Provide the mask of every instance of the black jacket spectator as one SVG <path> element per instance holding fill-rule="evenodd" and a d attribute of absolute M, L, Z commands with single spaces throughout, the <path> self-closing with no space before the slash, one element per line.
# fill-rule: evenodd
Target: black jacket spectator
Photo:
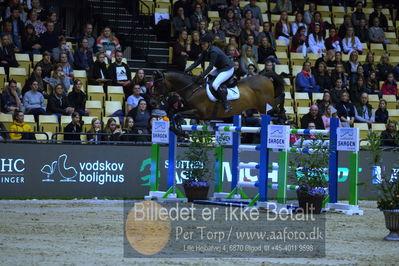
<path fill-rule="evenodd" d="M 93 53 L 89 50 L 84 50 L 80 48 L 74 54 L 74 61 L 75 69 L 80 70 L 87 70 L 92 66 L 93 62 Z"/>
<path fill-rule="evenodd" d="M 394 133 L 391 133 L 386 130 L 381 132 L 381 137 L 382 145 L 385 146 L 394 146 L 398 145 L 396 143 L 397 133 L 393 132 Z"/>
<path fill-rule="evenodd" d="M 378 17 L 380 22 L 380 27 L 381 27 L 386 31 L 388 27 L 388 21 L 386 17 L 382 12 L 379 15 L 375 10 L 374 12 L 370 14 L 369 21 L 369 26 L 371 27 L 373 26 L 373 22 L 376 17 Z"/>
<path fill-rule="evenodd" d="M 304 129 L 308 128 L 308 124 L 310 123 L 314 123 L 316 127 L 316 129 L 325 129 L 323 121 L 320 115 L 317 115 L 315 119 L 310 113 L 308 113 L 303 116 L 301 120 L 301 128 L 305 128 Z"/>
<path fill-rule="evenodd" d="M 356 26 L 355 29 L 355 34 L 359 39 L 361 43 L 368 43 L 369 41 L 369 33 L 368 28 L 364 27 Z"/>
<path fill-rule="evenodd" d="M 8 73 L 9 66 L 10 67 L 18 67 L 19 65 L 16 59 L 13 47 L 9 42 L 9 37 L 7 36 L 2 36 L 1 39 L 2 47 L 0 47 L 0 66 L 1 66 L 5 67 L 5 71 Z"/>
<path fill-rule="evenodd" d="M 375 113 L 375 123 L 382 123 L 386 124 L 388 120 L 389 116 L 388 111 L 386 110 L 377 109 Z"/>
<path fill-rule="evenodd" d="M 64 132 L 67 133 L 81 133 L 82 131 L 82 125 L 80 124 L 75 124 L 71 122 L 64 128 Z M 80 134 L 65 134 L 64 136 L 64 140 L 76 141 L 80 141 Z"/>
<path fill-rule="evenodd" d="M 42 51 L 47 51 L 51 53 L 53 48 L 54 48 L 58 47 L 59 43 L 58 42 L 59 35 L 54 31 L 54 23 L 48 22 L 46 26 L 47 31 L 41 35 L 39 42 L 42 47 Z"/>
<path fill-rule="evenodd" d="M 316 72 L 315 75 L 315 79 L 316 83 L 320 88 L 322 91 L 325 90 L 326 90 L 330 91 L 333 86 L 333 84 L 331 78 L 327 73 L 323 75 L 318 72 Z"/>
<path fill-rule="evenodd" d="M 107 67 L 105 62 L 101 62 L 98 60 L 96 60 L 91 67 L 89 73 L 88 78 L 89 84 L 95 85 L 99 85 L 99 82 L 98 84 L 97 79 L 102 79 L 107 78 L 108 73 L 107 71 Z"/>
<path fill-rule="evenodd" d="M 57 114 L 68 115 L 68 113 L 65 109 L 69 107 L 67 97 L 66 95 L 63 95 L 60 97 L 55 96 L 54 92 L 49 98 L 48 100 L 47 107 L 47 112 L 51 114 Z"/>
<path fill-rule="evenodd" d="M 352 103 L 348 102 L 344 102 L 340 101 L 342 102 L 337 103 L 335 107 L 336 107 L 337 111 L 338 118 L 339 117 L 343 117 L 341 116 L 348 117 L 354 117 L 355 115 L 354 109 L 354 105 Z"/>
<path fill-rule="evenodd" d="M 76 92 L 76 90 L 73 90 L 68 94 L 67 99 L 67 100 L 69 107 L 73 107 L 77 113 L 78 112 L 81 116 L 82 115 L 85 113 L 85 109 L 86 99 L 87 99 L 86 94 L 82 91 Z"/>
<path fill-rule="evenodd" d="M 126 81 L 131 80 L 131 73 L 130 69 L 128 65 L 122 62 L 121 61 L 121 65 L 117 65 L 116 61 L 108 67 L 108 76 L 112 81 L 112 85 L 120 86 L 120 84 L 118 84 L 118 81 Z M 123 86 L 125 94 L 126 95 L 130 95 L 131 91 L 129 86 Z M 117 75 L 117 71 L 119 71 L 119 75 Z"/>

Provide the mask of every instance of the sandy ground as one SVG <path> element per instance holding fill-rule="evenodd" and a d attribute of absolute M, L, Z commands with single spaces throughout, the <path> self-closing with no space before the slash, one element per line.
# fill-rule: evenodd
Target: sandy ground
<path fill-rule="evenodd" d="M 376 207 L 376 203 L 371 201 L 362 201 L 361 206 L 365 211 L 365 216 L 349 216 L 335 213 L 327 214 L 327 247 L 326 257 L 318 259 L 290 258 L 253 258 L 240 258 L 230 259 L 226 258 L 180 259 L 173 258 L 151 259 L 123 258 L 123 202 L 106 200 L 72 200 L 68 201 L 58 200 L 0 200 L 0 265 L 7 265 L 116 265 L 127 264 L 150 265 L 226 265 L 230 264 L 239 265 L 263 265 L 276 264 L 283 265 L 302 264 L 353 265 L 357 264 L 366 265 L 398 265 L 399 243 L 388 242 L 381 240 L 388 232 L 385 228 L 383 215 Z"/>

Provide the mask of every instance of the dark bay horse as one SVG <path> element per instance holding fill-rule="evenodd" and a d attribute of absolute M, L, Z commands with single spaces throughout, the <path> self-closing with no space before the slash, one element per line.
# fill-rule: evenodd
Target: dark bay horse
<path fill-rule="evenodd" d="M 276 99 L 275 86 L 284 88 L 284 81 L 280 77 L 271 81 L 262 75 L 258 75 L 240 80 L 237 85 L 240 92 L 240 98 L 236 100 L 230 101 L 233 107 L 232 111 L 226 114 L 224 111 L 223 105 L 219 102 L 212 102 L 208 97 L 205 88 L 206 84 L 198 84 L 194 82 L 195 78 L 192 76 L 174 72 L 169 72 L 164 74 L 158 70 L 154 74 L 154 95 L 167 95 L 168 93 L 175 92 L 181 96 L 185 104 L 185 113 L 197 118 L 201 120 L 220 119 L 226 118 L 243 112 L 250 109 L 256 109 L 262 114 L 266 114 L 266 107 L 268 103 L 273 109 L 277 108 Z M 278 94 L 282 94 L 281 90 Z"/>

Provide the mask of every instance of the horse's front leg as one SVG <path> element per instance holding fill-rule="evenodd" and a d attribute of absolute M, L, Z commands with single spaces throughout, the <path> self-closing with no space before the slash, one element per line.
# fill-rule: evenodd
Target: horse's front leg
<path fill-rule="evenodd" d="M 171 123 L 171 129 L 176 135 L 181 136 L 185 138 L 187 138 L 189 137 L 187 133 L 184 130 L 183 131 L 181 126 L 184 118 L 184 117 L 188 118 L 186 117 L 197 119 L 199 118 L 198 111 L 193 109 L 193 110 L 182 111 L 178 112 L 170 117 Z"/>

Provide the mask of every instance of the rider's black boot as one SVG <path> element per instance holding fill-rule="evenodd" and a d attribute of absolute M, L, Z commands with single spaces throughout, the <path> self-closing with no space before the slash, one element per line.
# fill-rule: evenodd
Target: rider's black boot
<path fill-rule="evenodd" d="M 231 104 L 227 101 L 227 88 L 225 86 L 221 85 L 217 91 L 219 98 L 223 104 L 224 105 L 225 113 L 229 113 L 232 109 L 232 108 Z"/>

